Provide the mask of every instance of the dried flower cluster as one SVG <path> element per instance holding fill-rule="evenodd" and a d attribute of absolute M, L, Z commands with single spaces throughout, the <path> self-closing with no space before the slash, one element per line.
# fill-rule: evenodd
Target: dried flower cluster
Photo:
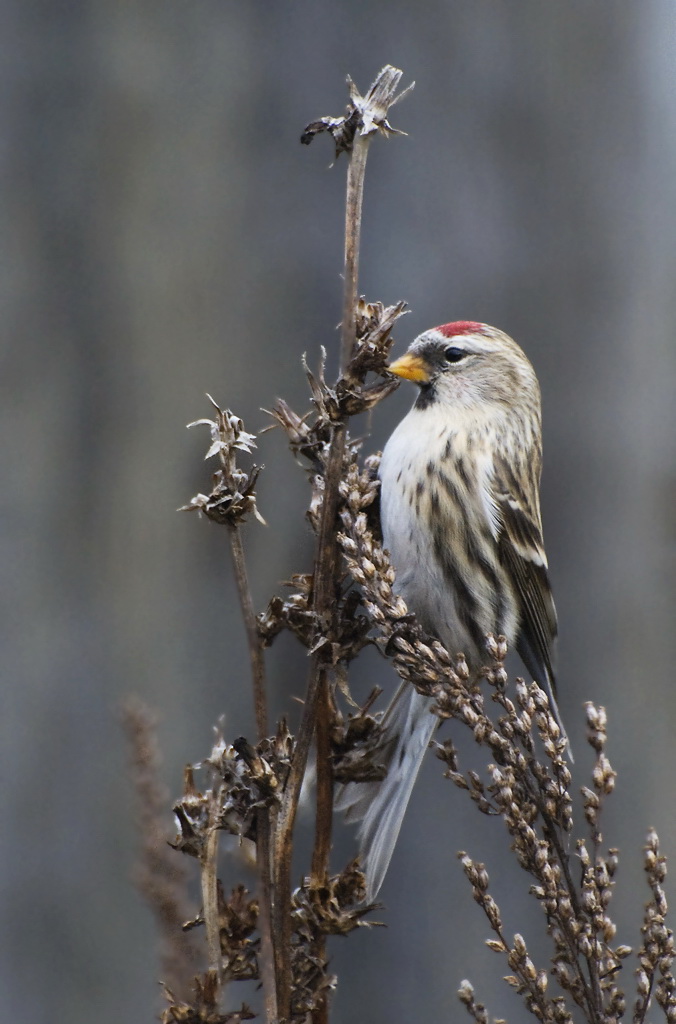
<path fill-rule="evenodd" d="M 634 1008 L 634 1020 L 643 1022 L 646 1018 L 652 992 L 666 1019 L 671 1024 L 676 1020 L 676 993 L 673 969 L 674 957 L 674 945 L 673 934 L 666 924 L 667 904 L 663 887 L 666 876 L 666 859 L 660 852 L 658 834 L 652 828 L 648 834 L 645 850 L 644 868 L 652 895 L 646 906 L 642 929 L 643 943 L 638 952 L 639 966 L 637 970 L 637 997 Z"/>
<path fill-rule="evenodd" d="M 257 938 L 253 938 L 258 922 L 259 905 L 255 899 L 248 899 L 249 893 L 245 886 L 241 884 L 233 889 L 230 898 L 226 901 L 221 883 L 217 887 L 218 924 L 221 950 L 223 960 L 222 981 L 226 981 L 258 979 L 257 953 L 259 942 Z M 205 923 L 203 914 L 199 914 L 194 918 L 186 922 L 182 925 L 185 932 Z M 177 848 L 185 849 L 177 843 Z"/>
<path fill-rule="evenodd" d="M 294 1018 L 302 1020 L 316 1008 L 327 993 L 335 988 L 338 978 L 328 974 L 326 962 L 314 954 L 326 935 L 347 935 L 356 928 L 370 924 L 362 919 L 373 909 L 364 903 L 365 891 L 364 877 L 356 862 L 352 862 L 339 874 L 319 884 L 308 878 L 292 895 L 293 944 L 292 951 L 294 976 L 297 980 L 293 993 L 292 1008 Z"/>
<path fill-rule="evenodd" d="M 344 116 L 339 118 L 325 117 L 306 125 L 300 141 L 308 146 L 317 134 L 328 132 L 333 137 L 337 158 L 342 152 L 351 153 L 356 135 L 367 136 L 379 131 L 386 136 L 406 134 L 391 127 L 387 119 L 388 110 L 407 95 L 414 88 L 413 82 L 397 96 L 396 92 L 403 73 L 399 70 L 388 65 L 381 71 L 365 96 L 361 96 L 351 77 L 347 78 L 351 101 Z"/>
<path fill-rule="evenodd" d="M 193 999 L 189 1002 L 178 999 L 168 987 L 164 988 L 168 1006 L 161 1016 L 161 1024 L 239 1024 L 243 1021 L 255 1019 L 256 1014 L 244 1003 L 239 1010 L 221 1014 L 219 1007 L 220 982 L 215 971 L 210 971 L 202 978 L 195 978 Z"/>
<path fill-rule="evenodd" d="M 627 945 L 611 945 L 617 929 L 609 913 L 618 858 L 616 849 L 603 854 L 599 818 L 603 801 L 614 789 L 615 774 L 606 756 L 606 711 L 587 704 L 588 741 L 596 754 L 591 786 L 582 788 L 589 838 L 577 840 L 578 869 L 573 872 L 567 838 L 573 828 L 570 772 L 565 760 L 565 741 L 550 710 L 547 695 L 536 685 L 517 680 L 513 699 L 506 694 L 505 639 L 487 637 L 487 664 L 481 675 L 502 714 L 491 716 L 478 679 L 471 679 L 463 659 L 453 659 L 435 639 L 424 635 L 393 588 L 394 574 L 388 558 L 369 525 L 365 510 L 372 501 L 373 459 L 363 474 L 353 465 L 344 489 L 347 499 L 342 513 L 343 531 L 339 538 L 350 572 L 363 591 L 365 607 L 377 632 L 377 646 L 391 657 L 397 672 L 420 692 L 435 699 L 434 712 L 441 718 L 452 718 L 465 725 L 490 757 L 483 780 L 475 771 L 459 772 L 453 743 L 436 744 L 438 756 L 448 765 L 446 776 L 467 793 L 482 813 L 500 815 L 508 831 L 518 863 L 535 881 L 530 890 L 543 909 L 553 946 L 550 970 L 533 965 L 521 935 L 509 942 L 504 934 L 499 907 L 488 891 L 489 879 L 485 867 L 461 851 L 461 861 L 473 893 L 497 938 L 487 942 L 490 948 L 504 955 L 512 972 L 508 979 L 536 1019 L 564 1024 L 574 1019 L 563 995 L 549 992 L 550 975 L 591 1023 L 621 1021 L 626 1009 L 625 994 L 618 984 L 625 959 L 633 952 Z M 653 940 L 639 952 L 639 995 L 634 1022 L 644 1021 L 649 995 L 658 969 L 660 974 L 658 1002 L 670 1021 L 675 1011 L 672 934 L 664 922 L 666 903 L 661 885 L 666 868 L 657 851 L 657 835 L 650 833 L 645 870 L 655 898 L 648 906 L 642 933 Z M 475 1003 L 472 988 L 466 981 L 460 991 L 460 997 L 476 1021 L 488 1020 L 483 1007 Z"/>
<path fill-rule="evenodd" d="M 174 806 L 174 812 L 181 832 L 173 847 L 195 857 L 202 857 L 206 831 L 209 826 L 214 799 L 217 795 L 216 827 L 238 837 L 255 840 L 256 811 L 262 806 L 272 806 L 278 801 L 289 771 L 293 745 L 293 740 L 283 719 L 279 724 L 276 736 L 262 741 L 254 748 L 243 737 L 229 744 L 219 735 L 210 755 L 197 768 L 206 769 L 211 785 L 204 793 L 197 790 L 194 780 L 194 770 L 191 765 L 185 770 L 184 795 Z"/>
<path fill-rule="evenodd" d="M 184 795 L 173 807 L 180 833 L 171 846 L 202 861 L 213 827 L 256 842 L 256 810 L 262 806 L 277 807 L 289 770 L 293 742 L 284 722 L 277 735 L 252 746 L 243 738 L 227 746 L 219 735 L 209 758 L 195 768 L 207 772 L 210 784 L 203 793 L 196 788 L 193 768 L 186 769 Z M 345 935 L 364 924 L 363 918 L 371 908 L 364 903 L 365 886 L 363 873 L 352 863 L 339 875 L 320 886 L 308 878 L 292 895 L 291 967 L 292 971 L 292 1020 L 303 1020 L 325 993 L 335 985 L 335 979 L 326 973 L 326 964 L 319 962 L 313 952 L 318 936 Z M 260 939 L 257 933 L 259 906 L 243 885 L 236 886 L 227 901 L 218 882 L 218 929 L 222 962 L 221 981 L 245 981 L 259 978 Z M 204 911 L 182 925 L 187 932 L 205 923 Z"/>
<path fill-rule="evenodd" d="M 200 765 L 186 769 L 184 795 L 173 807 L 180 833 L 171 846 L 203 863 L 213 830 L 217 829 L 257 842 L 257 811 L 262 807 L 277 809 L 289 771 L 293 749 L 293 739 L 282 720 L 275 737 L 263 740 L 255 748 L 241 737 L 228 746 L 220 734 L 210 754 Z M 362 921 L 371 908 L 364 904 L 364 877 L 354 862 L 340 874 L 319 884 L 308 878 L 291 895 L 291 916 L 292 920 L 290 962 L 292 979 L 292 1020 L 302 1020 L 335 985 L 335 978 L 327 974 L 325 962 L 316 956 L 318 939 L 331 934 L 344 935 L 367 922 Z M 257 980 L 260 976 L 259 901 L 251 898 L 243 885 L 236 885 L 227 901 L 219 881 L 217 891 L 217 919 L 221 964 L 220 981 Z M 195 1004 L 173 1002 L 165 1015 L 165 1021 L 211 1021 L 210 1016 L 198 1016 L 208 1003 L 204 994 L 210 991 L 210 972 L 198 981 L 198 997 Z M 205 924 L 204 910 L 183 924 L 184 933 Z M 196 788 L 194 777 L 196 769 L 206 774 L 209 785 L 202 792 Z M 239 1020 L 240 1011 L 213 1020 Z"/>
<path fill-rule="evenodd" d="M 317 376 L 305 365 L 314 410 L 301 416 L 293 411 L 284 400 L 278 399 L 271 414 L 286 433 L 292 452 L 308 459 L 311 471 L 326 469 L 331 437 L 331 425 L 351 416 L 367 411 L 397 388 L 400 382 L 389 374 L 366 386 L 366 378 L 369 373 L 384 374 L 393 340 L 392 331 L 397 321 L 406 311 L 405 303 L 401 302 L 387 307 L 380 303 L 368 303 L 362 298 L 358 301 L 356 313 L 356 341 L 350 361 L 334 386 L 330 386 L 325 379 L 326 352 L 322 351 L 322 358 Z"/>
<path fill-rule="evenodd" d="M 242 421 L 229 410 L 222 410 L 209 394 L 208 397 L 215 411 L 215 419 L 201 418 L 187 426 L 207 425 L 210 430 L 212 442 L 205 456 L 205 460 L 218 455 L 221 465 L 212 478 L 212 489 L 209 495 L 197 494 L 180 511 L 196 510 L 217 522 L 235 526 L 242 522 L 252 513 L 260 522 L 265 523 L 256 506 L 255 486 L 260 470 L 255 465 L 246 473 L 236 465 L 236 452 L 250 453 L 255 446 L 255 436 L 244 431 Z"/>

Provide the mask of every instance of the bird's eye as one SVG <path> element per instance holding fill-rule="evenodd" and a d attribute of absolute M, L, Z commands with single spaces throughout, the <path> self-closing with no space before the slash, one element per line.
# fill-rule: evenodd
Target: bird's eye
<path fill-rule="evenodd" d="M 444 356 L 447 362 L 452 363 L 456 363 L 463 359 L 467 354 L 466 350 L 454 346 L 450 346 L 444 350 Z"/>

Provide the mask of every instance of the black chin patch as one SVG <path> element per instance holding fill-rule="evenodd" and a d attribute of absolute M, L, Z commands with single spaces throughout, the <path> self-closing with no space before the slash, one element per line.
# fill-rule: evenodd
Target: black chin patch
<path fill-rule="evenodd" d="M 436 401 L 436 390 L 433 383 L 430 382 L 419 385 L 419 394 L 415 403 L 415 408 L 419 410 L 424 410 Z"/>

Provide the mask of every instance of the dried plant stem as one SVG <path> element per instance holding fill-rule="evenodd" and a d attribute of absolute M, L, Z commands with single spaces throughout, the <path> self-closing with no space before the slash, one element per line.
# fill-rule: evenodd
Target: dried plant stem
<path fill-rule="evenodd" d="M 341 331 L 341 372 L 345 372 L 353 353 L 356 341 L 356 313 L 358 294 L 358 274 L 365 171 L 371 136 L 356 133 L 347 174 L 344 258 L 344 289 Z M 318 678 L 315 735 L 316 739 L 317 774 L 315 838 L 312 862 L 312 874 L 316 884 L 322 884 L 328 875 L 333 813 L 333 781 L 330 757 L 331 750 L 330 729 L 331 710 L 328 672 L 318 659 L 313 659 Z M 334 434 L 327 472 L 322 528 L 315 569 L 315 612 L 323 619 L 328 619 L 334 602 L 339 554 L 335 538 L 338 492 L 344 457 L 346 434 L 345 424 L 339 424 Z M 324 997 L 312 1013 L 312 1024 L 324 1024 L 328 1019 L 328 1003 Z M 320 958 L 325 956 L 326 939 L 325 935 L 317 952 Z"/>
<path fill-rule="evenodd" d="M 277 971 L 272 924 L 272 915 L 274 903 L 274 883 L 272 879 L 271 850 L 271 834 L 270 811 L 266 808 L 260 808 L 257 813 L 256 856 L 257 870 L 261 888 L 258 925 L 261 939 L 260 962 L 260 971 L 264 996 L 266 1024 L 275 1024 L 278 1020 L 278 1004 L 276 975 Z"/>
<path fill-rule="evenodd" d="M 366 161 L 372 136 L 358 133 L 355 137 L 347 173 L 344 257 L 344 290 L 341 332 L 341 372 L 345 371 L 352 355 L 356 340 L 356 311 L 358 295 L 358 276 L 362 209 Z M 315 611 L 320 622 L 330 622 L 335 600 L 339 552 L 335 537 L 338 495 L 346 442 L 346 426 L 343 422 L 335 427 L 327 470 L 323 515 L 315 569 Z M 330 719 L 329 678 L 322 657 L 312 659 L 317 679 L 316 737 L 317 751 L 317 803 L 315 841 L 312 865 L 313 876 L 320 883 L 327 873 L 331 841 L 333 790 L 330 760 Z"/>
<path fill-rule="evenodd" d="M 291 770 L 280 809 L 275 852 L 276 880 L 275 933 L 285 949 L 290 949 L 291 929 L 290 907 L 292 834 L 299 797 L 313 735 L 317 735 L 318 761 L 318 776 L 315 844 L 312 863 L 313 876 L 318 880 L 327 875 L 331 836 L 332 804 L 332 784 L 330 764 L 328 760 L 330 712 L 326 651 L 321 647 L 313 653 L 303 713 L 297 737 Z M 341 420 L 334 425 L 326 467 L 324 495 L 314 574 L 314 610 L 320 629 L 330 631 L 336 594 L 339 554 L 336 542 L 336 524 L 340 484 L 346 448 L 346 423 Z M 371 136 L 355 135 L 347 176 L 343 319 L 341 333 L 342 367 L 346 366 L 355 344 L 357 288 L 363 190 L 366 159 Z M 279 1008 L 282 1019 L 290 1012 L 290 981 L 285 979 L 279 991 Z"/>
<path fill-rule="evenodd" d="M 292 830 L 299 793 L 294 790 L 285 791 L 280 810 L 275 841 L 274 874 L 274 887 L 276 898 L 272 909 L 273 913 L 272 922 L 275 939 L 274 950 L 278 1011 L 281 1021 L 290 1017 L 291 992 L 291 966 L 290 962 L 292 926 L 291 917 L 291 880 Z M 295 804 L 291 802 L 295 796 Z"/>
<path fill-rule="evenodd" d="M 331 745 L 329 728 L 331 712 L 328 671 L 324 668 L 320 672 L 317 706 L 316 752 L 316 809 L 315 836 L 312 863 L 312 876 L 314 885 L 324 885 L 327 881 L 332 835 L 333 813 L 333 773 L 331 761 Z M 325 995 L 312 1012 L 312 1024 L 325 1024 L 328 1020 L 328 1003 Z M 319 959 L 324 959 L 326 954 L 326 936 L 322 935 L 315 951 Z"/>
<path fill-rule="evenodd" d="M 371 136 L 357 133 L 354 140 L 347 177 L 346 203 L 343 312 L 341 330 L 341 369 L 344 371 L 348 364 L 354 348 L 356 332 L 355 322 L 358 293 L 358 273 L 365 170 Z"/>
<path fill-rule="evenodd" d="M 236 582 L 249 648 L 257 732 L 259 741 L 268 735 L 268 721 L 264 657 L 260 638 L 257 627 L 255 611 L 250 590 L 242 541 L 238 525 L 230 525 L 229 530 L 231 550 Z"/>
<path fill-rule="evenodd" d="M 302 718 L 297 735 L 291 768 L 279 810 L 275 849 L 275 888 L 274 929 L 277 943 L 284 953 L 284 970 L 278 974 L 278 995 L 280 1016 L 283 1020 L 290 1015 L 291 982 L 289 957 L 291 945 L 291 868 L 293 828 L 310 747 L 316 726 L 328 737 L 328 715 L 321 723 L 317 723 L 317 708 L 325 656 L 321 649 L 313 652 Z M 338 506 L 338 491 L 345 448 L 345 424 L 336 424 L 329 456 L 315 574 L 315 613 L 328 624 L 331 614 L 333 591 L 335 586 L 337 558 L 335 525 Z M 326 788 L 322 787 L 322 805 L 317 811 L 317 820 L 322 821 L 333 812 L 330 805 L 326 808 Z M 313 855 L 313 869 L 318 859 Z"/>
<path fill-rule="evenodd" d="M 319 691 L 317 705 L 317 720 L 318 726 L 316 740 L 317 770 L 317 814 L 315 826 L 315 840 L 312 864 L 312 873 L 314 881 L 318 884 L 322 884 L 326 877 L 331 846 L 333 787 L 333 777 L 331 767 L 331 745 L 328 729 L 319 729 L 319 723 L 328 724 L 331 711 L 328 673 L 324 668 L 320 674 Z"/>
<path fill-rule="evenodd" d="M 365 168 L 371 137 L 358 132 L 355 137 L 347 174 L 344 261 L 344 289 L 341 334 L 341 372 L 345 372 L 353 353 L 356 341 L 356 311 L 358 295 L 358 275 Z M 312 861 L 312 875 L 317 884 L 323 884 L 328 876 L 333 814 L 333 780 L 330 756 L 331 751 L 330 732 L 331 710 L 328 672 L 320 652 L 312 661 L 317 680 L 317 696 L 315 724 L 317 771 L 315 838 Z M 346 425 L 340 423 L 335 429 L 327 470 L 322 526 L 315 566 L 315 611 L 320 622 L 330 622 L 335 602 L 338 574 L 339 552 L 336 540 L 336 522 L 339 486 L 342 473 L 346 440 Z M 325 996 L 312 1012 L 312 1024 L 324 1024 L 328 1019 L 328 1004 Z M 326 935 L 316 953 L 322 960 L 325 955 Z"/>
<path fill-rule="evenodd" d="M 261 939 L 260 971 L 263 988 L 267 1024 L 274 1024 L 278 1018 L 275 951 L 272 927 L 272 911 L 274 900 L 274 885 L 271 864 L 271 826 L 269 809 L 262 807 L 257 811 L 256 838 L 256 860 L 260 889 L 259 927 Z M 257 627 L 254 606 L 249 585 L 242 540 L 238 525 L 230 525 L 229 530 L 232 558 L 236 582 L 249 648 L 257 732 L 259 741 L 268 735 L 268 721 L 264 658 L 260 636 Z"/>
<path fill-rule="evenodd" d="M 203 910 L 207 942 L 208 967 L 217 980 L 217 988 L 220 988 L 222 973 L 222 965 L 218 903 L 217 869 L 219 834 L 215 821 L 219 804 L 218 798 L 212 804 L 210 811 L 210 821 L 201 861 L 201 883 Z"/>
<path fill-rule="evenodd" d="M 358 295 L 358 275 L 365 169 L 371 136 L 356 133 L 347 173 L 344 255 L 344 290 L 341 332 L 341 372 L 345 372 L 351 358 L 356 340 L 356 311 Z M 343 467 L 346 436 L 346 424 L 338 424 L 334 433 L 327 471 L 323 514 L 315 570 L 315 611 L 320 622 L 330 622 L 335 604 L 339 552 L 335 537 L 339 485 Z M 330 720 L 329 677 L 321 656 L 313 660 L 313 668 L 317 675 L 316 737 L 317 759 L 317 797 L 315 839 L 312 864 L 312 875 L 319 884 L 327 877 L 330 851 L 333 805 L 333 785 L 330 761 Z"/>
<path fill-rule="evenodd" d="M 559 830 L 551 822 L 535 787 L 529 786 L 529 794 L 539 808 L 543 823 L 543 833 L 555 852 L 555 856 L 563 874 L 575 916 L 579 919 L 581 912 L 578 890 L 571 875 L 569 857 L 565 848 L 565 842 Z M 598 963 L 593 957 L 586 957 L 589 973 L 589 982 L 580 966 L 578 974 L 588 1012 L 593 1020 L 593 1014 L 601 1014 L 602 999 L 598 975 Z M 579 963 L 575 938 L 569 926 L 562 929 L 567 942 L 571 958 L 575 963 Z"/>

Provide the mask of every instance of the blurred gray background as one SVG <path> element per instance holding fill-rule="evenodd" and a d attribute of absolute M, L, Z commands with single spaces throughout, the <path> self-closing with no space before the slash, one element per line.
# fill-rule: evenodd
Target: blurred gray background
<path fill-rule="evenodd" d="M 367 173 L 361 289 L 370 299 L 408 300 L 412 311 L 397 331 L 398 352 L 425 327 L 461 317 L 488 321 L 512 333 L 533 360 L 542 383 L 545 423 L 544 522 L 561 624 L 560 703 L 577 756 L 576 783 L 589 781 L 582 702 L 590 698 L 607 706 L 618 789 L 604 817 L 605 841 L 623 851 L 616 907 L 622 942 L 637 943 L 642 901 L 641 848 L 648 825 L 657 826 L 667 854 L 676 855 L 674 640 L 674 384 L 676 375 L 676 10 L 671 0 L 501 4 L 484 0 L 135 0 L 5 0 L 0 6 L 0 185 L 1 189 L 3 666 L 0 1016 L 25 1023 L 149 1021 L 160 1008 L 155 926 L 129 881 L 138 840 L 118 708 L 126 694 L 138 693 L 160 713 L 165 782 L 178 795 L 183 764 L 204 756 L 221 713 L 229 736 L 254 732 L 245 650 L 224 537 L 212 525 L 173 511 L 207 483 L 206 436 L 183 425 L 207 413 L 206 390 L 259 430 L 276 395 L 307 408 L 300 355 L 337 346 L 345 160 L 332 169 L 330 141 L 298 145 L 305 122 L 344 110 L 347 72 L 365 89 L 383 63 L 397 64 L 417 89 L 392 115 L 409 138 L 374 143 Z M 332 1019 L 382 1022 L 461 1019 L 455 988 L 468 976 L 496 1015 L 523 1016 L 500 980 L 506 966 L 481 946 L 489 933 L 454 857 L 460 847 L 487 863 L 509 934 L 522 930 L 544 958 L 540 914 L 522 909 L 528 880 L 509 863 L 499 821 L 480 819 L 431 758 L 416 792 L 384 891 L 386 928 L 334 943 L 334 965 L 343 974 Z M 311 540 L 302 515 L 308 487 L 277 432 L 260 439 L 260 507 L 270 526 L 249 525 L 245 538 L 257 607 L 293 572 L 311 565 Z M 304 689 L 305 658 L 289 638 L 281 638 L 270 659 L 273 711 L 297 713 L 291 697 Z M 404 387 L 375 413 L 370 448 L 379 448 L 414 396 Z M 362 670 L 363 684 L 396 682 L 374 655 Z M 337 838 L 336 868 L 353 852 L 347 830 Z M 225 884 L 239 880 L 242 868 L 224 861 Z"/>

